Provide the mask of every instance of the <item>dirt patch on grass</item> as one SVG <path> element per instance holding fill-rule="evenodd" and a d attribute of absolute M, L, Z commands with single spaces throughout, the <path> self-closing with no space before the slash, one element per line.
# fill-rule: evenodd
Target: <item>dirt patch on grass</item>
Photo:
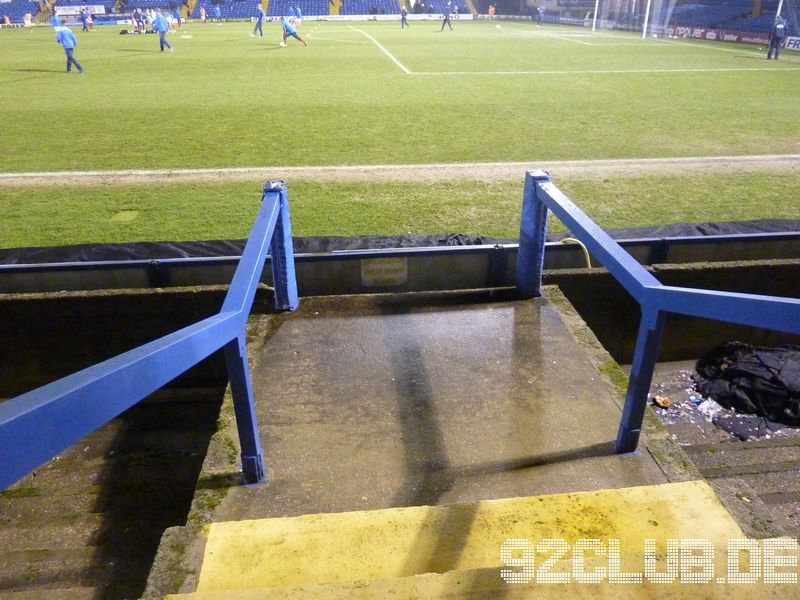
<path fill-rule="evenodd" d="M 0 173 L 0 186 L 18 187 L 60 185 L 64 186 L 133 185 L 152 183 L 263 181 L 272 180 L 301 180 L 325 182 L 428 182 L 469 180 L 493 182 L 521 180 L 527 170 L 545 170 L 555 178 L 631 177 L 649 175 L 683 174 L 689 172 L 800 171 L 800 154 L 772 155 L 668 158 L 558 161 L 536 160 L 528 162 L 403 165 L 321 166 L 157 170 L 141 170 L 23 173 Z"/>

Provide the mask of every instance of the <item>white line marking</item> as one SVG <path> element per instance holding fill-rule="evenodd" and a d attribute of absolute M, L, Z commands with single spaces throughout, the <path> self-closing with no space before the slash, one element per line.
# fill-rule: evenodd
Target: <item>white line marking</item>
<path fill-rule="evenodd" d="M 351 26 L 348 26 L 349 28 L 362 34 L 372 41 L 383 53 L 387 56 L 403 71 L 407 74 L 412 74 L 412 72 L 408 69 L 396 58 L 384 47 L 373 37 L 367 33 L 361 30 L 355 28 Z"/>
<path fill-rule="evenodd" d="M 380 172 L 390 170 L 404 170 L 413 171 L 421 168 L 437 170 L 459 169 L 463 170 L 504 167 L 509 168 L 539 168 L 554 169 L 570 167 L 581 167 L 590 168 L 595 165 L 603 167 L 622 167 L 629 166 L 734 163 L 752 166 L 762 164 L 767 165 L 780 161 L 796 161 L 800 164 L 800 154 L 786 154 L 778 155 L 745 155 L 649 158 L 599 159 L 553 161 L 541 159 L 524 162 L 452 163 L 375 165 L 281 166 L 186 169 L 146 169 L 109 171 L 71 171 L 0 173 L 0 182 L 7 179 L 69 179 L 92 178 L 185 176 L 198 175 L 248 175 L 273 177 L 277 174 L 318 174 L 355 172 Z"/>
<path fill-rule="evenodd" d="M 751 72 L 800 71 L 800 68 L 793 67 L 779 68 L 762 68 L 716 68 L 678 69 L 645 69 L 595 70 L 527 71 L 465 71 L 443 72 L 416 72 L 408 74 L 419 76 L 441 76 L 490 75 L 554 75 L 619 74 L 650 74 L 665 73 L 669 74 L 680 73 L 706 73 L 729 72 Z"/>
<path fill-rule="evenodd" d="M 637 47 L 641 47 L 646 43 L 641 41 L 615 42 L 604 43 L 602 34 L 593 35 L 585 34 L 568 34 L 560 35 L 550 34 L 545 34 L 529 31 L 518 31 L 506 31 L 505 35 L 511 36 L 549 40 L 553 39 L 557 40 L 573 42 L 579 44 L 589 46 L 604 47 L 630 46 Z M 586 39 L 594 41 L 583 41 Z M 607 40 L 609 36 L 605 36 Z"/>
<path fill-rule="evenodd" d="M 582 40 L 574 39 L 568 36 L 550 35 L 549 38 L 565 41 L 571 42 L 583 45 L 589 46 L 593 46 L 594 44 Z"/>
<path fill-rule="evenodd" d="M 660 42 L 664 44 L 670 44 L 678 46 L 684 46 L 694 48 L 699 48 L 726 52 L 750 56 L 756 55 L 763 56 L 763 50 L 754 50 L 756 49 L 745 50 L 722 47 L 716 45 L 712 45 L 707 42 L 669 38 L 666 39 L 660 38 L 654 41 Z M 798 62 L 788 55 L 783 57 L 788 61 L 797 64 Z M 762 47 L 767 48 L 766 44 Z"/>
<path fill-rule="evenodd" d="M 504 27 L 506 32 L 514 31 L 521 34 L 526 34 L 539 37 L 553 37 L 557 36 L 572 37 L 582 37 L 594 39 L 603 38 L 632 39 L 631 34 L 620 33 L 616 33 L 606 30 L 598 30 L 594 32 L 575 30 L 569 27 L 553 28 L 548 27 L 544 28 L 533 29 L 514 23 L 507 23 Z"/>
<path fill-rule="evenodd" d="M 674 45 L 679 46 L 684 46 L 694 48 L 699 48 L 747 55 L 760 54 L 762 53 L 754 50 L 746 50 L 722 47 L 716 45 L 712 45 L 707 42 L 665 38 L 660 38 L 657 40 L 652 40 L 657 43 Z"/>

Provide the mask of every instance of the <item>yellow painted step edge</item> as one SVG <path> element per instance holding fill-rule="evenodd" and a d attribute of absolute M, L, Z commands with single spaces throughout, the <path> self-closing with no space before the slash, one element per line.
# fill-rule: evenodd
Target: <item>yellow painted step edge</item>
<path fill-rule="evenodd" d="M 564 539 L 569 545 L 580 539 L 618 540 L 621 556 L 640 556 L 645 538 L 654 539 L 663 548 L 668 538 L 703 538 L 723 549 L 728 539 L 744 538 L 744 534 L 703 480 L 651 486 L 487 501 L 431 507 L 414 507 L 342 513 L 304 515 L 300 517 L 217 523 L 210 526 L 197 592 L 211 592 L 223 590 L 336 583 L 401 578 L 415 575 L 500 567 L 500 546 L 508 539 L 526 539 L 534 543 L 550 538 Z"/>

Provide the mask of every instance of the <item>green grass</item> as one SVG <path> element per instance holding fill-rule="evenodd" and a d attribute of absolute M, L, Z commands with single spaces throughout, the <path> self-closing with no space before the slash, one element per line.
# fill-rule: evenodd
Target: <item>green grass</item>
<path fill-rule="evenodd" d="M 799 64 L 791 55 L 782 62 L 767 62 L 755 47 L 644 40 L 635 35 L 606 33 L 589 38 L 583 28 L 536 29 L 527 23 L 457 23 L 455 31 L 439 33 L 437 24 L 422 22 L 403 32 L 395 22 L 306 23 L 303 32 L 312 44 L 306 49 L 296 42 L 278 49 L 279 26 L 267 24 L 265 41 L 249 38 L 250 23 L 230 23 L 221 28 L 189 23 L 181 35 L 171 34 L 176 54 L 159 54 L 156 36 L 118 36 L 118 27 L 100 27 L 93 33 L 80 33 L 76 55 L 87 69 L 86 75 L 63 74 L 64 56 L 50 28 L 0 31 L 4 59 L 0 71 L 0 171 L 18 171 L 323 164 L 327 165 L 682 156 L 800 152 Z M 415 75 L 405 74 L 358 28 L 372 36 Z"/>
<path fill-rule="evenodd" d="M 165 185 L 142 187 L 42 188 L 0 188 L 0 238 L 4 247 L 63 245 L 89 243 L 175 240 L 240 239 L 247 236 L 260 199 L 260 185 L 252 183 L 219 184 Z M 330 184 L 299 182 L 289 184 L 293 233 L 298 236 L 333 235 L 368 235 L 412 233 L 464 233 L 513 238 L 518 237 L 522 182 L 489 183 L 467 181 L 431 184 Z M 796 178 L 796 174 L 752 174 L 645 177 L 604 180 L 575 179 L 556 182 L 577 204 L 603 227 L 611 228 L 671 223 L 760 219 L 800 219 L 800 205 L 796 201 Z M 111 221 L 121 211 L 136 211 L 136 218 L 130 221 Z M 564 229 L 554 219 L 550 230 Z"/>
<path fill-rule="evenodd" d="M 404 31 L 395 22 L 306 23 L 302 32 L 312 43 L 307 49 L 290 39 L 289 48 L 278 48 L 279 26 L 267 24 L 265 40 L 249 38 L 249 23 L 227 23 L 223 28 L 190 24 L 172 38 L 176 54 L 159 54 L 156 36 L 120 36 L 116 26 L 78 34 L 77 56 L 88 73 L 64 75 L 64 57 L 51 28 L 0 31 L 3 59 L 0 70 L 0 172 L 76 170 L 518 161 L 534 164 L 549 160 L 800 153 L 800 62 L 793 52 L 780 62 L 763 60 L 763 53 L 753 46 L 642 39 L 635 35 L 549 27 L 538 30 L 528 23 L 456 22 L 455 31 L 439 33 L 437 23 L 420 22 Z M 258 183 L 219 183 L 212 184 L 0 189 L 0 244 L 4 247 L 135 241 L 245 238 L 259 199 Z M 294 233 L 301 236 L 457 232 L 505 237 L 517 236 L 522 180 L 514 182 L 327 184 L 289 181 Z M 786 173 L 568 180 L 555 182 L 605 228 L 693 221 L 800 218 L 795 199 L 797 172 Z M 381 44 L 404 68 L 392 61 L 374 42 Z"/>

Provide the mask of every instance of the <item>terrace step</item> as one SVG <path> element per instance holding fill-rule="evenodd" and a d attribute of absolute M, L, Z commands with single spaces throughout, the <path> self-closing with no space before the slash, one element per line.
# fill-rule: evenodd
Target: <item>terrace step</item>
<path fill-rule="evenodd" d="M 67 588 L 49 589 L 46 594 L 47 600 L 94 600 L 96 597 L 96 588 L 92 587 L 65 587 Z M 43 595 L 41 590 L 26 590 L 24 591 L 3 591 L 3 600 L 41 600 Z"/>
<path fill-rule="evenodd" d="M 800 536 L 800 521 L 797 517 L 800 506 L 800 438 L 774 438 L 748 441 L 726 441 L 713 444 L 697 444 L 683 447 L 687 455 L 703 476 L 716 486 L 740 487 L 747 490 L 748 502 L 762 502 L 767 518 L 777 523 L 785 534 L 794 537 Z"/>
<path fill-rule="evenodd" d="M 13 525 L 0 528 L 0 548 L 4 553 L 13 550 L 26 551 L 68 550 L 75 547 L 96 545 L 99 538 L 102 525 L 102 516 L 97 514 L 87 515 L 67 515 L 60 517 L 52 516 L 44 521 L 32 520 L 14 521 Z"/>
<path fill-rule="evenodd" d="M 3 553 L 4 568 L 0 575 L 0 590 L 11 590 L 23 588 L 29 590 L 52 590 L 64 588 L 78 588 L 93 589 L 89 587 L 102 576 L 103 569 L 94 563 L 95 549 L 83 546 L 58 550 L 26 550 Z"/>
<path fill-rule="evenodd" d="M 162 534 L 166 528 L 185 524 L 198 474 L 219 414 L 219 404 L 199 401 L 194 403 L 166 404 L 140 404 L 62 453 L 0 495 L 0 552 L 3 568 L 0 573 L 0 597 L 5 598 L 97 598 L 131 598 L 140 597 Z"/>
<path fill-rule="evenodd" d="M 437 506 L 424 506 L 216 523 L 210 526 L 196 592 L 168 598 L 374 598 L 391 597 L 490 597 L 515 591 L 530 594 L 532 589 L 507 584 L 501 576 L 500 547 L 510 539 L 527 540 L 534 544 L 546 538 L 562 538 L 570 545 L 583 538 L 604 540 L 619 539 L 622 571 L 642 571 L 644 540 L 651 537 L 663 549 L 668 538 L 703 537 L 722 550 L 728 540 L 745 536 L 705 482 L 694 481 L 651 486 L 516 498 Z M 537 586 L 536 593 L 551 597 L 564 592 L 564 586 Z M 586 572 L 592 571 L 608 558 L 587 554 Z M 570 555 L 554 564 L 551 573 L 571 571 Z M 607 597 L 620 587 L 604 583 L 591 590 Z M 641 590 L 649 583 L 621 587 Z M 672 510 L 673 506 L 689 506 L 691 510 Z"/>

